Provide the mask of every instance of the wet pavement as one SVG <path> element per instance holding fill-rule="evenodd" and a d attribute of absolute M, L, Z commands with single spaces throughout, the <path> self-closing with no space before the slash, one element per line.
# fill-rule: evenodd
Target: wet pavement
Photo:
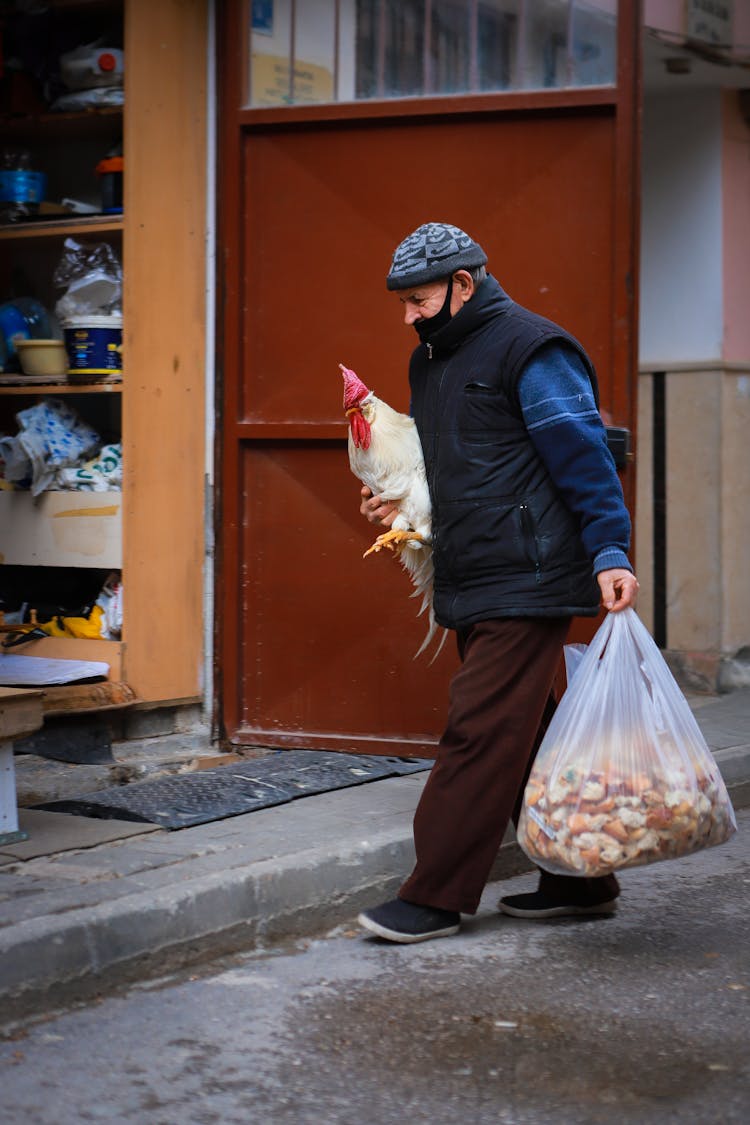
<path fill-rule="evenodd" d="M 131 986 L 96 1003 L 9 1028 L 0 1044 L 1 1118 L 8 1125 L 56 1125 L 60 1122 L 114 1121 L 126 1125 L 229 1125 L 268 1121 L 278 1125 L 394 1125 L 405 1121 L 445 1123 L 463 1120 L 483 1125 L 592 1125 L 603 1120 L 682 1125 L 738 1125 L 750 1119 L 750 964 L 746 922 L 750 906 L 750 810 L 738 812 L 739 832 L 726 844 L 686 858 L 624 872 L 621 908 L 613 918 L 529 922 L 501 916 L 494 910 L 497 896 L 529 888 L 534 878 L 528 874 L 488 886 L 478 917 L 465 921 L 459 936 L 414 946 L 397 946 L 361 934 L 352 919 L 323 936 L 228 958 L 197 970 Z"/>
<path fill-rule="evenodd" d="M 135 976 L 153 975 L 209 957 L 263 946 L 275 940 L 318 933 L 356 914 L 357 909 L 392 895 L 413 866 L 412 817 L 428 773 L 389 777 L 174 831 L 126 821 L 102 820 L 24 808 L 19 815 L 29 840 L 0 846 L 0 1013 L 42 1011 L 72 995 L 91 993 Z M 690 703 L 727 784 L 736 810 L 750 806 L 750 689 L 722 696 L 693 698 Z M 492 872 L 499 880 L 528 869 L 530 864 L 508 833 Z"/>

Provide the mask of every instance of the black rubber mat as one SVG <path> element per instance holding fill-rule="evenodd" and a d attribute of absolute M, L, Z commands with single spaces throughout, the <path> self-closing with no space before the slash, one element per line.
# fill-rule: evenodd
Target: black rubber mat
<path fill-rule="evenodd" d="M 105 764 L 116 764 L 111 749 L 111 725 L 89 714 L 86 719 L 71 717 L 51 717 L 46 720 L 43 728 L 25 737 L 14 741 L 14 753 L 34 755 L 50 760 L 84 765 Z"/>
<path fill-rule="evenodd" d="M 39 809 L 103 819 L 120 819 L 153 823 L 169 829 L 177 829 L 209 822 L 289 802 L 296 799 L 385 778 L 428 770 L 432 760 L 293 750 L 273 753 L 267 757 L 181 775 L 134 783 L 35 806 Z"/>

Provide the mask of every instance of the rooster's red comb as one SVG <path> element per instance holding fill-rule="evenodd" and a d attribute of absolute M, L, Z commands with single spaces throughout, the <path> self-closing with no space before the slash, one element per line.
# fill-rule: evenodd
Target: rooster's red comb
<path fill-rule="evenodd" d="M 359 378 L 354 371 L 341 364 L 339 364 L 344 380 L 344 410 L 348 410 L 360 404 L 365 397 L 370 393 L 368 388 Z"/>

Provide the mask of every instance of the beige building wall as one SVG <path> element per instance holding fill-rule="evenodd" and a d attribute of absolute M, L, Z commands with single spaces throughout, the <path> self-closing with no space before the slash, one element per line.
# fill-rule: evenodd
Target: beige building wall
<path fill-rule="evenodd" d="M 750 582 L 748 578 L 748 560 L 750 556 L 750 363 L 725 373 L 722 382 L 721 409 L 721 442 L 720 457 L 722 480 L 721 526 L 720 531 L 723 594 L 720 615 L 721 651 L 735 657 L 742 655 L 741 650 L 750 644 Z M 723 668 L 724 682 L 728 672 L 733 673 L 742 682 L 741 669 Z"/>
<path fill-rule="evenodd" d="M 654 493 L 652 404 L 653 400 L 653 378 L 651 372 L 641 372 L 638 381 L 637 443 L 636 456 L 636 514 L 634 532 L 635 555 L 633 560 L 640 585 L 638 601 L 638 614 L 650 632 L 654 632 L 654 589 L 652 577 L 654 572 L 654 514 L 653 497 Z"/>
<path fill-rule="evenodd" d="M 720 370 L 676 371 L 666 375 L 666 474 L 667 606 L 667 642 L 670 649 L 685 652 L 716 652 L 720 651 L 721 559 L 721 414 L 722 376 Z"/>
<path fill-rule="evenodd" d="M 746 574 L 750 545 L 750 316 L 746 313 L 750 279 L 750 108 L 738 90 L 700 87 L 678 94 L 672 89 L 647 92 L 644 114 L 644 163 L 641 300 L 642 304 L 637 457 L 636 568 L 641 584 L 640 614 L 651 631 L 666 610 L 665 647 L 671 664 L 686 687 L 708 690 L 750 686 L 750 586 Z M 666 550 L 666 605 L 662 608 L 654 580 L 659 544 L 655 544 L 654 443 L 665 442 Z M 665 391 L 665 433 L 654 432 L 653 389 L 655 372 L 663 375 Z"/>
<path fill-rule="evenodd" d="M 750 637 L 750 583 L 747 578 L 747 560 L 750 555 L 750 365 L 709 365 L 662 368 L 665 382 L 666 598 L 666 649 L 673 668 L 686 685 L 698 691 L 745 686 L 749 678 L 746 667 Z M 638 614 L 653 633 L 655 624 L 654 552 L 653 373 L 642 370 L 639 379 L 638 442 L 638 488 L 636 500 L 635 563 L 641 586 Z"/>

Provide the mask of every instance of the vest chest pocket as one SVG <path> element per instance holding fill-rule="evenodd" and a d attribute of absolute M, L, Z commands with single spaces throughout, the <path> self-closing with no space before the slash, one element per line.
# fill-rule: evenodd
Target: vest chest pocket
<path fill-rule="evenodd" d="M 509 411 L 507 399 L 503 391 L 478 382 L 469 382 L 463 388 L 456 401 L 457 413 L 457 429 L 463 441 L 472 444 L 501 444 L 511 439 L 513 434 L 517 433 L 521 424 Z"/>

